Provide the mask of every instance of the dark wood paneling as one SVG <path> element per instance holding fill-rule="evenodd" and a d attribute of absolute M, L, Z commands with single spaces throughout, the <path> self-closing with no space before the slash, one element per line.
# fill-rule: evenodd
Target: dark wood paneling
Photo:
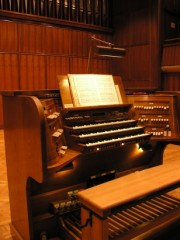
<path fill-rule="evenodd" d="M 163 47 L 162 62 L 162 67 L 164 67 L 167 69 L 169 69 L 169 71 L 164 71 L 162 74 L 162 88 L 163 90 L 172 91 L 180 91 L 180 70 L 179 72 L 180 66 L 180 44 L 176 44 L 174 45 L 165 46 Z M 172 71 L 170 70 L 174 68 L 172 67 L 176 67 L 173 69 L 178 69 L 176 70 L 172 70 Z"/>
<path fill-rule="evenodd" d="M 153 76 L 155 73 L 154 68 L 154 64 L 156 64 L 158 60 L 157 58 L 155 63 L 154 61 L 153 63 L 152 56 L 152 49 L 151 51 L 152 45 L 147 44 L 149 45 L 141 45 L 129 47 L 126 54 L 125 58 L 119 59 L 114 60 L 114 66 L 116 66 L 116 68 L 114 72 L 113 70 L 114 75 L 119 75 L 122 77 L 124 84 L 125 88 L 147 88 L 151 87 L 154 80 L 154 76 Z"/>
<path fill-rule="evenodd" d="M 124 87 L 128 87 L 128 82 L 124 80 L 129 79 L 131 78 L 131 74 L 129 66 L 130 66 L 130 56 L 131 52 L 128 50 L 125 57 L 120 59 L 119 58 L 113 59 L 113 75 L 119 76 L 119 75 L 121 76 L 123 81 Z"/>
<path fill-rule="evenodd" d="M 162 62 L 162 66 L 167 66 L 180 65 L 180 45 L 176 45 L 172 46 L 164 46 L 163 49 Z"/>
<path fill-rule="evenodd" d="M 143 45 L 139 46 L 135 46 L 130 48 L 130 63 L 131 75 L 131 79 L 129 80 L 140 81 L 146 81 L 150 79 L 150 75 L 151 65 L 149 64 L 150 62 L 151 56 L 150 45 Z M 137 65 L 137 63 L 140 68 L 136 67 Z"/>
<path fill-rule="evenodd" d="M 179 72 L 177 73 L 163 73 L 162 80 L 162 89 L 165 91 L 180 91 L 180 74 Z"/>
<path fill-rule="evenodd" d="M 134 45 L 138 44 L 137 45 L 147 44 L 150 43 L 150 34 L 151 26 L 150 17 L 150 12 L 148 8 L 144 8 L 146 9 L 142 9 L 138 10 L 135 12 L 130 13 L 131 23 L 129 26 L 130 27 L 129 32 L 130 30 L 130 37 L 131 41 L 130 44 Z"/>
<path fill-rule="evenodd" d="M 30 24 L 26 24 L 20 23 L 19 25 L 18 23 L 19 37 L 19 45 L 18 43 L 19 48 L 19 52 L 28 53 L 44 53 L 45 51 L 45 31 L 43 26 L 41 25 Z"/>
<path fill-rule="evenodd" d="M 9 90 L 18 89 L 19 87 L 19 82 L 18 65 L 18 58 L 17 54 L 3 53 L 1 54 L 0 55 L 0 90 Z"/>
<path fill-rule="evenodd" d="M 107 59 L 93 59 L 92 64 L 92 72 L 90 73 L 105 74 L 112 74 L 112 68 L 110 66 L 110 59 L 106 58 Z"/>
<path fill-rule="evenodd" d="M 19 66 L 20 70 L 20 89 L 26 90 L 37 89 L 46 89 L 46 74 L 45 76 L 46 68 L 46 56 L 34 55 L 21 55 L 20 58 L 20 62 Z"/>
<path fill-rule="evenodd" d="M 82 74 L 86 74 L 87 72 L 87 66 L 88 62 L 87 58 L 73 57 L 71 57 L 70 60 L 70 73 L 79 74 L 84 73 Z"/>
<path fill-rule="evenodd" d="M 20 52 L 29 53 L 37 53 L 52 54 L 69 55 L 69 30 L 67 29 L 59 28 L 50 26 L 46 26 L 31 24 L 21 24 L 23 23 L 19 24 L 19 36 L 20 40 L 19 49 Z"/>
<path fill-rule="evenodd" d="M 156 31 L 151 23 L 151 19 L 152 17 L 150 14 L 150 10 L 147 8 L 144 9 L 141 9 L 136 12 L 128 13 L 130 12 L 125 12 L 125 13 L 115 17 L 115 26 L 114 41 L 115 45 L 122 47 L 140 46 L 140 47 L 144 45 L 151 44 L 152 38 L 151 40 L 152 35 L 154 38 L 154 31 Z"/>
<path fill-rule="evenodd" d="M 17 27 L 17 23 L 6 21 L 0 21 L 0 51 L 4 52 L 8 52 L 8 51 L 12 52 L 16 52 L 18 48 L 18 42 Z"/>
<path fill-rule="evenodd" d="M 0 90 L 6 90 L 19 89 L 19 85 L 18 68 L 18 58 L 17 54 L 2 53 L 1 55 L 0 53 Z M 0 96 L 0 128 L 4 127 L 3 126 L 3 119 L 2 104 L 2 100 Z"/>
<path fill-rule="evenodd" d="M 90 39 L 91 33 L 87 32 L 72 30 L 71 31 L 71 35 L 70 40 L 71 38 L 70 45 L 70 52 L 72 56 L 87 56 L 90 48 Z"/>
<path fill-rule="evenodd" d="M 116 75 L 121 75 L 123 80 L 124 86 L 126 88 L 147 88 L 151 85 L 149 80 L 151 76 L 152 69 L 152 65 L 150 64 L 151 54 L 151 49 L 150 45 L 140 45 L 142 46 L 138 46 L 130 47 L 128 50 L 125 58 L 121 59 L 117 59 L 115 63 L 117 67 L 118 65 Z M 120 74 L 119 69 L 121 69 L 121 73 Z M 139 66 L 141 67 L 137 67 L 137 65 Z"/>
<path fill-rule="evenodd" d="M 113 37 L 114 37 L 114 43 L 118 46 L 125 47 L 130 45 L 131 44 L 131 40 L 130 35 L 131 35 L 130 28 L 130 20 L 128 16 L 127 18 L 127 14 L 122 14 L 120 15 L 115 17 L 115 29 L 116 29 L 115 33 Z"/>
<path fill-rule="evenodd" d="M 69 48 L 70 34 L 70 30 L 62 28 L 51 27 L 46 26 L 45 31 L 45 37 L 44 41 L 45 47 L 45 52 L 49 54 L 70 55 Z"/>
<path fill-rule="evenodd" d="M 89 64 L 89 68 L 88 65 L 88 59 L 86 58 L 80 58 L 74 57 L 70 59 L 70 73 L 83 74 L 81 73 L 88 74 L 94 73 L 99 74 L 112 74 L 112 70 L 110 64 L 110 60 L 106 59 L 96 58 L 98 59 L 92 58 L 91 57 Z"/>
<path fill-rule="evenodd" d="M 67 75 L 65 74 L 69 73 L 69 59 L 68 57 L 52 56 L 48 56 L 47 59 L 47 89 L 57 89 L 59 88 L 58 84 L 57 75 Z"/>
<path fill-rule="evenodd" d="M 90 48 L 93 48 L 94 45 L 101 45 L 102 43 L 92 39 L 91 38 L 92 35 L 95 35 L 97 39 L 103 40 L 108 42 L 112 42 L 112 36 L 107 34 L 107 35 L 100 34 L 96 33 L 96 34 L 88 32 L 79 31 L 71 30 L 70 53 L 72 56 L 76 56 L 87 57 L 89 53 Z M 93 50 L 91 54 L 92 56 L 93 54 Z"/>
<path fill-rule="evenodd" d="M 122 76 L 123 81 L 126 88 L 158 88 L 160 85 L 160 63 L 159 65 L 160 57 L 159 30 L 159 10 L 158 1 L 153 0 L 143 1 L 139 1 L 127 0 L 123 7 L 122 0 L 118 6 L 119 1 L 115 0 L 116 4 L 115 7 L 116 7 L 115 11 L 116 15 L 114 19 L 114 37 L 115 43 L 127 49 L 127 53 L 124 59 L 117 61 L 113 69 L 113 74 Z"/>

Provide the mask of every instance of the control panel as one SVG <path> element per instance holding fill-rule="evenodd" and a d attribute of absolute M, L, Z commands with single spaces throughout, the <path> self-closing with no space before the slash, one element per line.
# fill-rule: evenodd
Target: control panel
<path fill-rule="evenodd" d="M 151 133 L 153 138 L 160 137 L 172 137 L 176 135 L 179 131 L 179 126 L 177 108 L 177 96 L 170 94 L 152 94 L 148 95 L 127 95 L 128 103 L 132 103 L 134 112 L 134 116 L 133 118 L 137 120 L 139 125 L 143 126 L 145 127 L 147 132 Z"/>
<path fill-rule="evenodd" d="M 60 158 L 64 156 L 67 149 L 67 145 L 66 144 L 63 130 L 61 122 L 61 117 L 60 112 L 56 103 L 55 99 L 51 98 L 47 98 L 49 99 L 41 99 L 41 101 L 44 111 L 46 122 L 45 121 L 46 127 L 47 151 L 48 160 L 49 164 L 47 165 L 52 165 L 59 161 L 59 157 Z"/>

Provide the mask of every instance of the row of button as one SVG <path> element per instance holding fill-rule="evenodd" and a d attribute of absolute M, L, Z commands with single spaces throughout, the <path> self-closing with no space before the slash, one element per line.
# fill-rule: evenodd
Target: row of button
<path fill-rule="evenodd" d="M 138 121 L 140 123 L 146 123 L 150 122 L 155 123 L 163 123 L 167 124 L 169 121 L 169 119 L 159 118 L 150 119 L 146 118 L 139 118 Z"/>
<path fill-rule="evenodd" d="M 140 110 L 162 110 L 166 111 L 169 110 L 169 106 L 134 106 L 135 109 Z"/>

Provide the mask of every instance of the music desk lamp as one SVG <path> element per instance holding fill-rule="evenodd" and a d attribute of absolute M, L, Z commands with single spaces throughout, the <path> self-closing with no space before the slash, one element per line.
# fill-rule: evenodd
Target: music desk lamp
<path fill-rule="evenodd" d="M 102 40 L 95 37 L 95 35 L 92 35 L 91 38 L 91 40 L 101 43 L 105 45 L 96 45 L 93 47 L 93 51 L 99 56 L 106 57 L 116 58 L 120 58 L 124 57 L 126 53 L 126 49 L 117 47 L 115 47 L 113 43 Z M 87 73 L 89 73 L 89 68 L 91 57 L 92 45 L 89 50 L 88 59 L 87 69 Z"/>

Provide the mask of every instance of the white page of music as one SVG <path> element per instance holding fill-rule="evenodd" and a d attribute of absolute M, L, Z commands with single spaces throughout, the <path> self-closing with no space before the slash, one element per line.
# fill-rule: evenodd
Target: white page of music
<path fill-rule="evenodd" d="M 70 85 L 74 99 L 75 105 L 84 106 L 104 105 L 119 104 L 119 100 L 117 94 L 112 75 L 84 74 L 69 74 Z"/>

